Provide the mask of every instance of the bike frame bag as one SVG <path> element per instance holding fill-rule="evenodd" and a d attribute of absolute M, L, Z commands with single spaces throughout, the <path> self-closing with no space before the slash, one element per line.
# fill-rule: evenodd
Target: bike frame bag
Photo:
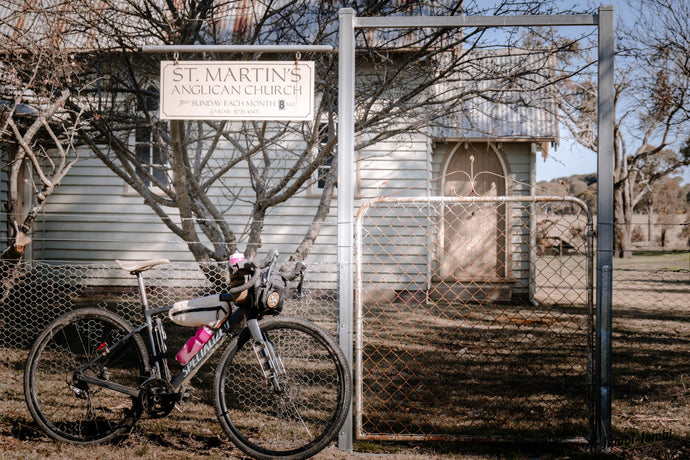
<path fill-rule="evenodd" d="M 172 321 L 181 326 L 198 327 L 205 325 L 214 328 L 218 328 L 228 316 L 230 312 L 230 307 L 228 303 L 220 300 L 219 294 L 197 298 L 176 302 L 169 311 L 169 317 Z"/>

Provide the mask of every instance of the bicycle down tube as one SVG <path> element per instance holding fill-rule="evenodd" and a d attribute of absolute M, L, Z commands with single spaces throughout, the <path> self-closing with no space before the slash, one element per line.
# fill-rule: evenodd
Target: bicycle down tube
<path fill-rule="evenodd" d="M 233 326 L 245 316 L 247 312 L 242 309 L 238 309 L 220 326 L 209 340 L 171 382 L 173 389 L 177 391 L 190 380 L 228 335 Z M 84 375 L 82 370 L 87 368 L 103 356 L 99 356 L 81 366 L 75 372 L 75 378 L 80 381 L 104 387 L 131 396 L 138 397 L 141 390 L 137 388 L 129 387 L 110 381 Z M 119 345 L 125 343 L 132 336 L 146 329 L 153 333 L 146 322 L 130 332 L 111 345 L 106 344 L 103 354 L 107 354 L 117 349 Z M 160 369 L 159 365 L 167 359 L 165 355 L 159 352 L 162 346 L 152 339 L 156 352 L 152 354 L 155 360 L 156 369 Z M 168 311 L 171 307 L 167 306 L 146 312 L 150 316 Z M 148 378 L 157 378 L 154 374 Z"/>
<path fill-rule="evenodd" d="M 90 307 L 75 310 L 56 319 L 36 339 L 27 359 L 24 378 L 24 390 L 27 406 L 34 420 L 54 440 L 81 445 L 91 445 L 114 441 L 128 435 L 143 413 L 153 418 L 166 417 L 176 406 L 190 401 L 192 378 L 230 336 L 231 341 L 218 360 L 213 385 L 215 412 L 224 432 L 241 451 L 257 459 L 270 460 L 277 458 L 303 460 L 319 452 L 333 440 L 345 421 L 351 401 L 352 381 L 346 358 L 337 343 L 327 332 L 305 319 L 278 316 L 282 310 L 288 282 L 299 279 L 296 293 L 300 294 L 306 266 L 297 264 L 292 271 L 273 273 L 278 254 L 272 250 L 262 266 L 250 265 L 237 266 L 231 274 L 233 286 L 226 292 L 149 309 L 142 272 L 167 261 L 163 259 L 117 264 L 138 278 L 143 321 L 136 325 L 108 310 Z M 168 364 L 167 336 L 163 321 L 164 314 L 178 325 L 198 327 L 198 321 L 204 324 L 180 351 L 178 362 L 185 363 L 177 375 L 172 376 Z M 195 312 L 218 311 L 211 316 L 183 316 Z"/>

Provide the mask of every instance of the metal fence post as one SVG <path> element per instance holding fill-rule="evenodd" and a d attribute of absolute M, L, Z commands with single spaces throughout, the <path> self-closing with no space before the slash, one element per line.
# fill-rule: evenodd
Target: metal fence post
<path fill-rule="evenodd" d="M 354 197 L 354 81 L 355 74 L 354 10 L 348 8 L 339 10 L 339 81 L 338 104 L 338 193 L 337 216 L 338 242 L 338 274 L 339 341 L 352 370 L 353 356 L 353 235 L 354 213 L 353 207 Z M 350 413 L 339 435 L 339 448 L 349 452 L 353 451 L 353 428 L 352 411 L 350 407 Z"/>
<path fill-rule="evenodd" d="M 598 80 L 598 148 L 597 247 L 597 337 L 596 401 L 597 405 L 595 410 L 596 422 L 595 430 L 596 444 L 603 449 L 610 447 L 611 437 L 611 365 L 612 343 L 611 339 L 612 317 L 612 270 L 614 221 L 613 212 L 614 122 L 614 6 L 607 5 L 599 7 L 598 28 L 598 51 L 599 55 Z"/>

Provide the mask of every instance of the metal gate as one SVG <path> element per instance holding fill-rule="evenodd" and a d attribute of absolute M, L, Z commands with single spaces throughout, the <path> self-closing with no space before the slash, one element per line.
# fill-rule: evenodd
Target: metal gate
<path fill-rule="evenodd" d="M 393 198 L 382 197 L 363 204 L 357 216 L 355 242 L 355 425 L 358 438 L 376 440 L 445 440 L 474 439 L 537 440 L 591 440 L 593 427 L 593 345 L 592 218 L 584 202 L 572 197 L 449 197 Z"/>

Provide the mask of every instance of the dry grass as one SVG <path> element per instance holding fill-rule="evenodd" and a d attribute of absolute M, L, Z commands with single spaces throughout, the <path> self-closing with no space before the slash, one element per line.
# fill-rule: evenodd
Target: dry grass
<path fill-rule="evenodd" d="M 625 458 L 690 459 L 690 252 L 679 252 L 670 254 L 638 255 L 631 259 L 614 259 L 614 279 L 618 281 L 614 289 L 613 343 L 613 412 L 614 444 L 613 453 Z"/>

